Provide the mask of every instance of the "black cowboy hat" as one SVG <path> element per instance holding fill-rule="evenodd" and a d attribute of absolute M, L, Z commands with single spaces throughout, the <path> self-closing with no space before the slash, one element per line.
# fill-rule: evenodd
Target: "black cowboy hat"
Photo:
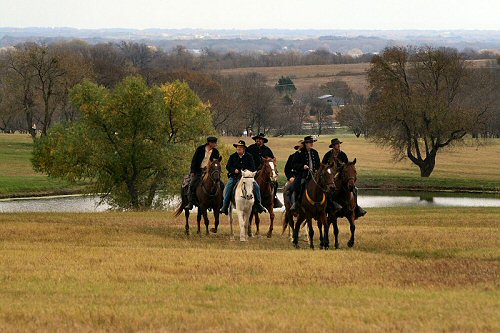
<path fill-rule="evenodd" d="M 257 135 L 252 137 L 252 138 L 254 141 L 259 138 L 263 140 L 265 144 L 266 143 L 268 142 L 268 139 L 266 138 L 264 133 L 260 133 Z"/>
<path fill-rule="evenodd" d="M 308 143 L 312 143 L 317 141 L 317 139 L 316 139 L 311 136 L 306 136 L 305 138 L 304 136 L 303 142 L 304 144 Z"/>
<path fill-rule="evenodd" d="M 213 136 L 208 136 L 207 138 L 207 142 L 212 143 L 217 143 L 218 140 L 217 137 Z"/>
<path fill-rule="evenodd" d="M 297 145 L 294 146 L 294 149 L 297 150 L 301 148 L 303 144 L 303 140 L 299 140 L 297 144 Z"/>
<path fill-rule="evenodd" d="M 337 138 L 335 138 L 331 140 L 331 145 L 330 143 L 329 148 L 333 148 L 334 145 L 338 144 L 342 144 L 342 142 Z"/>
<path fill-rule="evenodd" d="M 233 144 L 233 145 L 235 148 L 239 146 L 243 146 L 243 147 L 247 148 L 245 141 L 241 140 L 237 141 L 239 142 Z"/>

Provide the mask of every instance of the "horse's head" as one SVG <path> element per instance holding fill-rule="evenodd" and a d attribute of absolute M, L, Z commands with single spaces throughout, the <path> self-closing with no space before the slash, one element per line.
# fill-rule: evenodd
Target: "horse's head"
<path fill-rule="evenodd" d="M 323 190 L 324 191 L 330 193 L 334 191 L 335 189 L 335 176 L 336 172 L 335 168 L 333 164 L 324 164 L 322 163 L 318 171 L 318 184 Z"/>
<path fill-rule="evenodd" d="M 353 191 L 357 180 L 357 173 L 355 165 L 356 163 L 356 157 L 353 161 L 349 162 L 343 166 L 342 173 L 342 184 L 346 184 L 348 191 Z"/>
<path fill-rule="evenodd" d="M 249 200 L 253 199 L 253 185 L 254 179 L 256 172 L 252 172 L 248 170 L 243 170 L 242 172 L 242 176 L 240 181 L 241 185 L 241 197 L 247 200 Z"/>
<path fill-rule="evenodd" d="M 207 165 L 207 170 L 206 177 L 210 177 L 210 179 L 214 182 L 219 182 L 221 178 L 221 172 L 222 168 L 221 166 L 222 156 L 221 156 L 217 159 L 210 159 L 209 163 Z"/>
<path fill-rule="evenodd" d="M 276 168 L 276 159 L 274 158 L 269 158 L 269 157 L 263 159 L 263 164 L 262 171 L 261 171 L 264 177 L 269 178 L 270 181 L 275 182 L 278 180 L 278 174 Z"/>

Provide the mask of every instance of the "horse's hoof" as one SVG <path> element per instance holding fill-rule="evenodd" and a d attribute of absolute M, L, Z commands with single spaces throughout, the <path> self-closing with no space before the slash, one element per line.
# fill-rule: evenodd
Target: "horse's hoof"
<path fill-rule="evenodd" d="M 272 238 L 272 231 L 269 231 L 267 234 L 267 238 Z"/>
<path fill-rule="evenodd" d="M 348 247 L 352 248 L 354 245 L 354 241 L 349 241 L 347 245 L 348 245 Z"/>
<path fill-rule="evenodd" d="M 217 229 L 213 228 L 212 228 L 209 230 L 213 233 L 217 233 Z"/>
<path fill-rule="evenodd" d="M 325 246 L 324 249 L 325 250 L 329 250 L 329 246 Z"/>
<path fill-rule="evenodd" d="M 245 238 L 240 238 L 240 242 L 247 242 L 247 239 Z"/>
<path fill-rule="evenodd" d="M 189 230 L 185 230 L 185 233 L 188 237 L 190 234 Z"/>
<path fill-rule="evenodd" d="M 320 245 L 320 250 L 323 250 L 324 249 L 323 245 Z"/>
<path fill-rule="evenodd" d="M 335 249 L 339 249 L 340 248 L 339 244 L 335 244 L 334 247 Z"/>
<path fill-rule="evenodd" d="M 310 245 L 310 249 L 313 250 L 315 249 L 314 245 Z"/>
<path fill-rule="evenodd" d="M 234 236 L 230 236 L 230 241 L 235 241 L 235 237 Z"/>

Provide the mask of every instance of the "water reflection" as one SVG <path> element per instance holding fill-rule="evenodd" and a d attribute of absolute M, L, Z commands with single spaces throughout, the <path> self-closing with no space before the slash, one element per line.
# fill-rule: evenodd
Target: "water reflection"
<path fill-rule="evenodd" d="M 380 192 L 362 191 L 358 200 L 360 205 L 365 208 L 386 207 L 410 207 L 414 206 L 425 207 L 500 207 L 500 196 L 496 195 L 466 195 L 443 193 Z M 55 197 L 32 198 L 14 199 L 6 199 L 0 200 L 0 212 L 101 212 L 109 210 L 110 206 L 106 204 L 99 205 L 99 199 L 94 197 L 84 196 L 59 196 Z M 167 208 L 173 208 L 178 204 L 178 200 L 173 199 L 166 203 Z M 283 197 L 280 192 L 279 196 L 282 201 Z"/>

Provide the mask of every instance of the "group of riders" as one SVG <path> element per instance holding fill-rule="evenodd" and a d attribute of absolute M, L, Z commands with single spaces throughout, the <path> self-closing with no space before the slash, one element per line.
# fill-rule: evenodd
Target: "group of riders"
<path fill-rule="evenodd" d="M 337 137 L 331 140 L 330 149 L 321 160 L 317 151 L 312 147 L 317 140 L 310 136 L 306 136 L 294 146 L 295 152 L 289 156 L 285 166 L 285 174 L 288 182 L 285 188 L 290 189 L 288 195 L 292 204 L 290 211 L 298 211 L 306 183 L 322 165 L 335 163 L 339 165 L 348 163 L 348 158 L 345 152 L 340 149 L 341 142 Z M 228 180 L 224 192 L 223 205 L 220 211 L 227 216 L 233 190 L 240 178 L 243 170 L 260 171 L 265 159 L 275 158 L 271 149 L 267 146 L 268 140 L 264 134 L 261 133 L 251 138 L 256 142 L 248 147 L 242 139 L 232 145 L 237 149 L 229 158 L 226 165 L 228 173 Z M 195 203 L 195 191 L 209 162 L 220 158 L 220 153 L 217 148 L 217 137 L 211 136 L 207 138 L 207 143 L 197 148 L 192 159 L 190 181 L 187 193 L 188 197 L 188 204 L 184 208 L 190 210 Z M 255 212 L 260 213 L 267 211 L 262 205 L 259 185 L 255 180 L 252 185 L 255 196 Z M 354 189 L 354 196 L 356 209 L 355 216 L 360 217 L 367 213 L 357 203 L 357 189 Z M 277 197 L 278 184 L 274 181 L 274 208 L 281 208 L 282 204 Z M 340 204 L 330 197 L 329 201 L 337 210 L 342 208 Z"/>

